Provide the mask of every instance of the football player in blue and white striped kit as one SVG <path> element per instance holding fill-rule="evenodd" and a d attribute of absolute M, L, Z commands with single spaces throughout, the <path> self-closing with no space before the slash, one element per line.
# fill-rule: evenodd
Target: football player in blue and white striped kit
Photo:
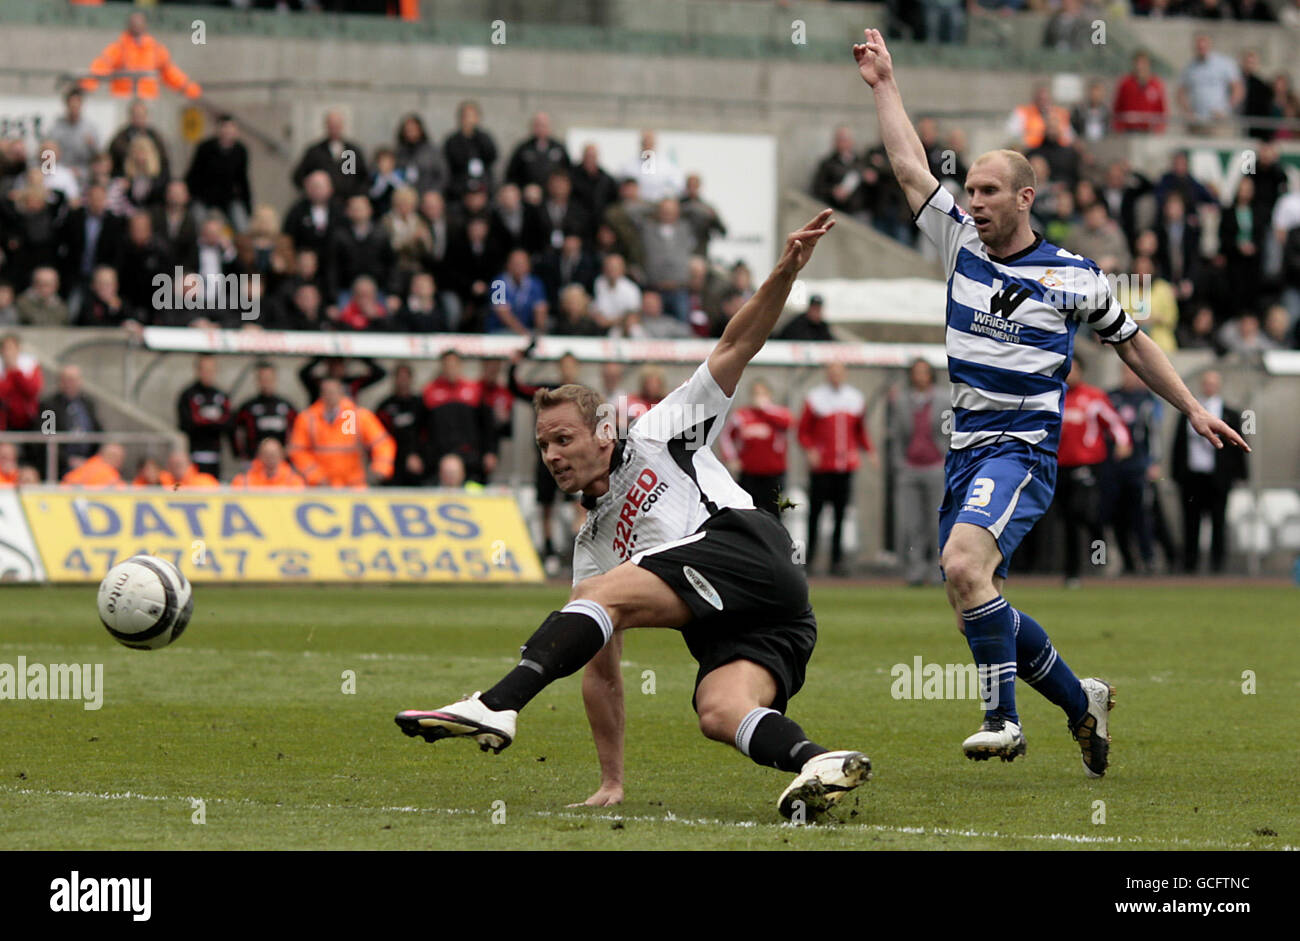
<path fill-rule="evenodd" d="M 1084 322 L 1153 390 L 1186 415 L 1194 429 L 1220 449 L 1225 440 L 1249 451 L 1239 435 L 1197 403 L 1161 350 L 1116 302 L 1100 269 L 1091 261 L 1046 242 L 1029 227 L 1037 180 L 1025 156 L 1005 149 L 983 154 L 971 165 L 965 184 L 970 209 L 964 212 L 930 172 L 925 151 L 905 111 L 888 50 L 880 31 L 869 29 L 853 51 L 861 76 L 873 90 L 883 143 L 921 231 L 938 247 L 947 278 L 946 341 L 954 411 L 944 499 L 940 509 L 941 562 L 949 598 L 980 672 L 985 713 L 982 727 L 962 743 L 966 756 L 979 761 L 996 756 L 1007 762 L 1025 753 L 1025 740 L 1016 708 L 1015 683 L 1017 675 L 1064 711 L 1089 777 L 1103 776 L 1109 759 L 1108 712 L 1114 701 L 1114 688 L 1101 679 L 1078 679 L 1058 654 L 1042 627 L 1030 616 L 1011 607 L 1000 592 L 1013 551 L 1050 504 L 1055 486 L 1057 445 L 1075 329 Z"/>

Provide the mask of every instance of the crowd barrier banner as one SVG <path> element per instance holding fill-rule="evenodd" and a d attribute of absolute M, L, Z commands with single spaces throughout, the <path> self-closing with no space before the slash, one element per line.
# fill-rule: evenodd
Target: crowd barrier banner
<path fill-rule="evenodd" d="M 476 334 L 421 334 L 200 329 L 188 327 L 146 327 L 142 333 L 146 348 L 160 352 L 232 354 L 262 356 L 317 356 L 359 358 L 433 360 L 449 349 L 470 358 L 505 358 L 532 345 L 532 360 L 555 360 L 570 353 L 583 362 L 672 363 L 697 365 L 706 359 L 718 341 L 714 339 L 669 339 L 570 337 L 539 337 L 534 344 L 526 337 Z M 833 342 L 772 341 L 766 344 L 754 357 L 754 364 L 784 366 L 819 366 L 835 360 L 852 366 L 905 367 L 919 356 L 938 368 L 946 368 L 945 347 L 937 343 Z"/>
<path fill-rule="evenodd" d="M 142 552 L 176 563 L 184 574 L 195 582 L 483 582 L 536 583 L 544 576 L 513 494 L 402 490 L 366 491 L 309 490 L 292 492 L 142 488 L 123 490 L 71 490 L 60 488 L 24 488 L 21 501 L 46 579 L 56 582 L 98 582 L 116 562 Z"/>

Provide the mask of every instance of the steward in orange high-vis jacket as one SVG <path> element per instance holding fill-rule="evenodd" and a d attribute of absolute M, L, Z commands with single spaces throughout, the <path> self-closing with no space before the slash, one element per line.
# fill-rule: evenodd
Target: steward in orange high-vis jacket
<path fill-rule="evenodd" d="M 387 479 L 393 474 L 396 444 L 374 413 L 358 406 L 350 399 L 343 396 L 341 383 L 335 379 L 325 379 L 321 385 L 321 398 L 296 418 L 289 442 L 289 458 L 310 486 L 362 487 L 367 484 L 367 458 L 369 463 L 369 474 L 372 478 Z"/>
<path fill-rule="evenodd" d="M 110 80 L 110 92 L 116 97 L 136 97 L 150 100 L 158 98 L 159 86 L 155 73 L 170 88 L 192 99 L 201 96 L 202 88 L 174 63 L 166 47 L 147 32 L 147 24 L 143 13 L 132 13 L 128 19 L 126 30 L 115 40 L 109 44 L 91 64 L 89 70 L 93 75 L 104 76 L 117 72 L 142 72 L 151 74 L 137 78 L 115 78 Z M 80 86 L 87 91 L 95 91 L 99 85 L 96 78 L 81 79 Z"/>

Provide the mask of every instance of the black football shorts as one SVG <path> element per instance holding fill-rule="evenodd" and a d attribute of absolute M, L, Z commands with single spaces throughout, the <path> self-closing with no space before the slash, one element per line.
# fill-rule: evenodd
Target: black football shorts
<path fill-rule="evenodd" d="M 807 579 L 803 568 L 793 560 L 794 550 L 789 534 L 774 515 L 762 510 L 725 508 L 712 516 L 691 536 L 635 554 L 630 561 L 662 578 L 690 609 L 694 619 L 681 630 L 690 651 L 699 664 L 695 688 L 710 672 L 740 658 L 763 665 L 775 678 L 778 689 L 772 708 L 782 712 L 804 683 L 806 666 L 816 642 L 816 620 L 809 602 Z"/>

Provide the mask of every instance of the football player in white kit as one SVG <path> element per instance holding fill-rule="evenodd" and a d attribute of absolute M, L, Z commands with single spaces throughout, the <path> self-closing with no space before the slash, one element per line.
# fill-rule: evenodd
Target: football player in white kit
<path fill-rule="evenodd" d="M 796 276 L 834 221 L 827 209 L 787 238 L 781 259 L 763 285 L 735 315 L 707 359 L 687 381 L 634 422 L 621 440 L 600 394 L 582 385 L 566 385 L 536 393 L 536 440 L 545 462 L 563 492 L 580 493 L 589 514 L 575 544 L 574 582 L 570 603 L 550 614 L 524 646 L 519 664 L 491 689 L 437 710 L 407 710 L 395 716 L 401 730 L 431 742 L 448 737 L 472 737 L 485 750 L 501 751 L 514 740 L 518 711 L 548 684 L 585 666 L 583 696 L 601 767 L 601 786 L 585 803 L 604 807 L 622 801 L 624 704 L 620 665 L 624 629 L 650 627 L 679 629 L 699 666 L 694 701 L 703 735 L 733 746 L 757 763 L 796 774 L 777 802 L 783 817 L 816 820 L 846 793 L 870 778 L 870 760 L 858 751 L 832 751 L 811 741 L 798 724 L 782 714 L 800 685 L 817 636 L 806 578 L 786 531 L 773 514 L 757 509 L 710 448 L 723 428 L 744 368 L 765 343 L 782 310 Z"/>

